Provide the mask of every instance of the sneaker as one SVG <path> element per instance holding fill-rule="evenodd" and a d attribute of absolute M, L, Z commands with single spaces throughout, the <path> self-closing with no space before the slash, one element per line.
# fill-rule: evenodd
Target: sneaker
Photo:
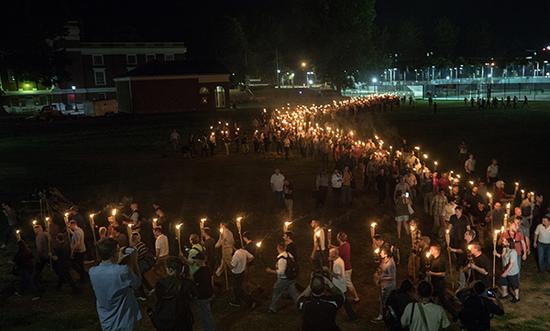
<path fill-rule="evenodd" d="M 270 314 L 275 314 L 276 312 L 276 311 L 270 308 L 270 310 L 269 308 L 267 312 Z"/>
<path fill-rule="evenodd" d="M 379 322 L 383 321 L 383 317 L 382 315 L 378 315 L 377 317 L 371 320 L 371 322 Z"/>
<path fill-rule="evenodd" d="M 360 298 L 355 298 L 351 301 L 354 303 L 359 303 L 360 302 Z"/>
<path fill-rule="evenodd" d="M 511 300 L 511 303 L 515 303 L 513 304 L 520 302 L 520 299 L 515 297 L 514 296 Z"/>
<path fill-rule="evenodd" d="M 41 299 L 41 297 L 39 296 L 35 296 L 31 298 L 31 301 L 36 301 Z"/>
<path fill-rule="evenodd" d="M 236 302 L 229 301 L 229 305 L 233 307 L 240 307 L 242 306 L 238 303 L 234 303 Z"/>

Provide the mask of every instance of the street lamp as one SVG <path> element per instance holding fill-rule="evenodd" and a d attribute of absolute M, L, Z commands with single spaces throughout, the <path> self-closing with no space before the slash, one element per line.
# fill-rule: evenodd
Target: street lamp
<path fill-rule="evenodd" d="M 307 66 L 307 63 L 304 61 L 301 62 L 301 67 L 304 68 Z"/>
<path fill-rule="evenodd" d="M 76 92 L 76 87 L 77 86 L 73 85 L 72 84 L 71 89 L 73 92 L 73 98 L 74 102 L 73 105 L 73 109 L 75 110 L 77 109 L 76 102 L 76 97 L 75 90 Z"/>

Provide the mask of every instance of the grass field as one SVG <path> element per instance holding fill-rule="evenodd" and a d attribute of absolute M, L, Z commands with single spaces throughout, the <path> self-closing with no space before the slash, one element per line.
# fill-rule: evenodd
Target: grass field
<path fill-rule="evenodd" d="M 184 138 L 188 132 L 205 128 L 214 121 L 229 119 L 238 120 L 243 128 L 247 128 L 256 112 L 252 110 L 211 114 L 185 114 L 130 118 L 104 118 L 45 123 L 26 122 L 16 119 L 0 119 L 0 184 L 0 198 L 15 201 L 27 200 L 34 189 L 54 185 L 85 210 L 95 210 L 124 196 L 132 196 L 141 203 L 143 212 L 152 214 L 151 202 L 160 201 L 171 217 L 185 220 L 185 233 L 198 232 L 198 219 L 206 215 L 215 222 L 232 220 L 239 212 L 247 215 L 243 227 L 257 233 L 264 241 L 256 277 L 266 290 L 260 297 L 263 303 L 256 311 L 249 312 L 229 307 L 224 293 L 216 299 L 213 307 L 221 330 L 241 330 L 247 328 L 262 328 L 266 330 L 298 330 L 300 316 L 294 308 L 288 306 L 276 316 L 267 314 L 267 304 L 274 279 L 263 272 L 263 265 L 272 264 L 275 252 L 274 244 L 282 229 L 282 216 L 274 211 L 269 185 L 269 178 L 274 168 L 279 168 L 293 181 L 295 194 L 295 216 L 302 217 L 293 228 L 298 237 L 300 263 L 306 266 L 311 242 L 308 222 L 313 216 L 332 224 L 333 232 L 344 230 L 349 234 L 353 253 L 354 281 L 363 301 L 355 306 L 362 320 L 352 323 L 346 322 L 343 313 L 339 316 L 343 330 L 383 330 L 382 326 L 368 322 L 377 314 L 378 304 L 371 276 L 375 268 L 371 255 L 368 225 L 373 220 L 379 221 L 382 232 L 395 243 L 391 206 L 381 208 L 374 203 L 374 195 L 356 194 L 352 209 L 344 211 L 329 207 L 316 211 L 312 199 L 313 178 L 320 165 L 316 161 L 295 156 L 288 161 L 273 155 L 223 155 L 219 153 L 212 158 L 184 159 L 181 154 L 171 152 L 167 142 L 170 129 L 177 128 Z M 463 138 L 478 158 L 478 169 L 484 169 L 492 156 L 499 159 L 503 175 L 508 183 L 518 180 L 529 189 L 546 190 L 550 183 L 547 171 L 550 161 L 545 139 L 550 125 L 550 103 L 532 103 L 529 109 L 473 111 L 459 103 L 438 102 L 438 113 L 434 115 L 424 102 L 389 113 L 366 114 L 349 126 L 364 135 L 377 133 L 390 144 L 395 144 L 405 136 L 411 145 L 418 145 L 444 168 L 459 170 L 457 146 Z M 12 297 L 0 304 L 0 330 L 99 330 L 92 291 L 88 288 L 82 296 L 74 297 L 65 292 L 47 291 L 39 302 L 31 302 L 29 297 Z M 505 303 L 507 314 L 495 322 L 506 330 L 549 330 L 550 322 L 547 312 L 550 301 L 549 275 L 536 275 L 534 261 L 531 257 L 522 276 L 522 302 L 515 306 Z M 0 258 L 0 284 L 7 284 L 15 280 L 9 273 L 8 254 L 5 250 Z M 400 245 L 405 257 L 410 243 L 406 238 Z M 146 317 L 140 326 L 142 330 L 152 329 Z M 402 264 L 398 280 L 403 280 L 405 269 Z M 299 282 L 305 284 L 307 276 L 303 273 Z M 54 276 L 48 271 L 47 277 L 53 284 Z"/>

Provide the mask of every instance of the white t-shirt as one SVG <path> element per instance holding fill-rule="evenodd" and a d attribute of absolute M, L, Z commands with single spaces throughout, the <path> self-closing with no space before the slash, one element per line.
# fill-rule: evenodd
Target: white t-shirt
<path fill-rule="evenodd" d="M 347 292 L 346 291 L 345 269 L 345 264 L 342 258 L 338 257 L 337 259 L 333 261 L 333 266 L 332 271 L 334 275 L 333 276 L 332 281 L 335 286 L 343 293 Z"/>
<path fill-rule="evenodd" d="M 490 164 L 487 169 L 487 173 L 488 177 L 494 178 L 497 177 L 498 173 L 498 165 L 496 165 Z"/>
<path fill-rule="evenodd" d="M 162 234 L 157 237 L 157 238 L 155 242 L 155 246 L 156 250 L 159 250 L 159 257 L 169 256 L 169 248 L 168 239 L 166 235 Z"/>
<path fill-rule="evenodd" d="M 426 318 L 426 323 L 428 326 L 428 330 L 432 330 L 434 331 L 446 328 L 450 326 L 450 323 L 444 309 L 439 305 L 432 303 L 423 304 L 419 303 L 414 303 L 414 312 L 410 326 L 411 315 L 413 303 L 408 303 L 401 318 L 401 323 L 403 327 L 409 326 L 409 331 L 427 331 L 419 307 L 421 304 Z"/>
<path fill-rule="evenodd" d="M 239 248 L 234 254 L 231 261 L 231 270 L 233 274 L 239 274 L 243 273 L 246 269 L 246 266 L 248 262 L 254 259 L 253 255 L 252 255 L 246 250 L 242 248 Z"/>
<path fill-rule="evenodd" d="M 285 178 L 284 175 L 280 174 L 276 174 L 274 173 L 271 177 L 270 182 L 272 186 L 273 191 L 278 192 L 282 192 L 283 190 L 284 182 Z"/>
<path fill-rule="evenodd" d="M 550 244 L 550 225 L 547 229 L 543 224 L 539 224 L 536 228 L 535 233 L 538 237 L 538 241 L 539 243 Z"/>

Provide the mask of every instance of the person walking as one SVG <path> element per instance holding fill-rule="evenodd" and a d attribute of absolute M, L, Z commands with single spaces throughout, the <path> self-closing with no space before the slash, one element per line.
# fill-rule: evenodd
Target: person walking
<path fill-rule="evenodd" d="M 285 178 L 283 186 L 284 202 L 288 220 L 292 222 L 293 216 L 293 187 L 289 180 Z"/>
<path fill-rule="evenodd" d="M 141 283 L 137 261 L 137 254 L 134 248 L 125 248 L 128 250 L 120 254 L 116 240 L 110 238 L 99 241 L 97 245 L 98 252 L 101 262 L 98 266 L 95 266 L 90 269 L 90 280 L 96 299 L 96 306 L 101 326 L 103 330 L 114 330 L 129 331 L 133 330 L 137 322 L 142 319 L 140 308 L 134 293 L 138 290 Z"/>
<path fill-rule="evenodd" d="M 547 271 L 550 272 L 550 217 L 548 214 L 542 217 L 542 223 L 538 225 L 535 230 L 535 235 L 533 243 L 535 249 L 537 249 L 539 270 L 541 272 Z"/>
<path fill-rule="evenodd" d="M 270 183 L 272 192 L 274 193 L 275 201 L 277 208 L 281 209 L 284 208 L 284 185 L 285 177 L 281 172 L 279 169 L 275 169 L 270 179 Z"/>
<path fill-rule="evenodd" d="M 69 224 L 70 228 L 70 232 L 71 238 L 70 242 L 71 252 L 72 268 L 80 275 L 79 280 L 81 283 L 86 281 L 88 279 L 88 275 L 84 268 L 84 259 L 86 254 L 86 250 L 84 234 L 83 229 L 79 228 L 75 220 L 71 220 Z"/>
<path fill-rule="evenodd" d="M 374 275 L 375 284 L 378 286 L 379 292 L 379 315 L 371 321 L 375 322 L 379 322 L 383 321 L 384 308 L 389 295 L 396 287 L 396 266 L 393 258 L 391 255 L 391 250 L 392 249 L 385 245 L 380 249 L 379 255 L 380 257 L 380 263 L 376 272 Z"/>
<path fill-rule="evenodd" d="M 277 280 L 273 286 L 272 299 L 268 310 L 271 314 L 277 312 L 277 303 L 278 301 L 285 291 L 287 291 L 291 298 L 296 302 L 298 295 L 295 282 L 296 276 L 296 263 L 294 257 L 286 251 L 286 246 L 285 242 L 277 242 L 277 248 L 278 256 L 277 254 L 275 269 L 268 267 L 265 272 L 277 275 Z"/>
<path fill-rule="evenodd" d="M 347 289 L 345 275 L 345 264 L 343 259 L 339 255 L 337 248 L 331 248 L 329 251 L 329 259 L 332 263 L 332 269 L 331 271 L 332 281 L 337 288 L 343 293 L 344 297 L 344 301 L 343 306 L 350 321 L 354 321 L 358 318 L 349 301 L 346 296 Z"/>

